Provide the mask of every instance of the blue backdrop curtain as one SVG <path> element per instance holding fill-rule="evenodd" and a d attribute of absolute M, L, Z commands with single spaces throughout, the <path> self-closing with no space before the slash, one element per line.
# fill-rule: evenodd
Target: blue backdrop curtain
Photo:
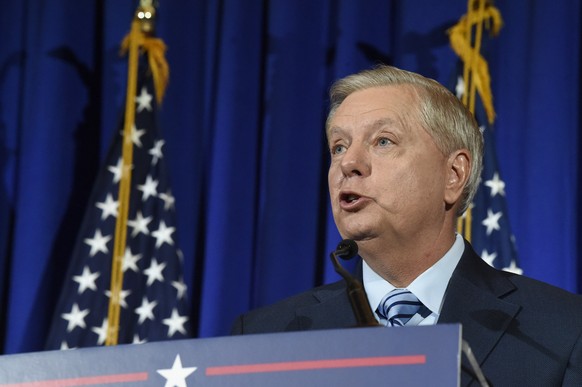
<path fill-rule="evenodd" d="M 328 158 L 323 126 L 327 110 L 327 90 L 334 79 L 382 62 L 413 70 L 448 84 L 457 59 L 448 45 L 446 31 L 467 10 L 465 0 L 404 0 L 400 1 L 310 0 L 196 1 L 160 0 L 157 35 L 167 43 L 171 80 L 160 115 L 178 217 L 178 237 L 184 254 L 185 274 L 197 337 L 226 335 L 235 315 L 336 278 L 326 256 L 340 239 L 328 212 L 327 173 Z M 3 2 L 0 14 L 0 207 L 0 338 L 3 353 L 41 351 L 94 179 L 117 126 L 123 107 L 127 60 L 118 56 L 118 46 L 129 27 L 136 0 L 24 0 Z M 499 161 L 521 264 L 525 274 L 575 292 L 582 291 L 579 208 L 580 146 L 580 5 L 578 1 L 510 0 L 496 2 L 506 23 L 499 37 L 487 43 L 497 117 L 495 135 Z"/>

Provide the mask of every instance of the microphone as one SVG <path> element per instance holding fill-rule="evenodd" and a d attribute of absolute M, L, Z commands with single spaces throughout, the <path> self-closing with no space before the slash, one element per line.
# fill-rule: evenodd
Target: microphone
<path fill-rule="evenodd" d="M 340 242 L 335 250 L 330 255 L 332 263 L 336 272 L 342 276 L 346 282 L 348 295 L 353 312 L 357 322 L 358 327 L 380 326 L 375 318 L 373 313 L 370 307 L 361 282 L 355 278 L 344 268 L 340 264 L 337 258 L 338 256 L 347 261 L 357 255 L 358 247 L 355 241 L 349 239 L 345 239 Z"/>

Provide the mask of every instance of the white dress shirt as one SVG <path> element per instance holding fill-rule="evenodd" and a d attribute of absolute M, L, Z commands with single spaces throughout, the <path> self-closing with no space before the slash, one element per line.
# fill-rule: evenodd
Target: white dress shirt
<path fill-rule="evenodd" d="M 464 239 L 457 233 L 455 242 L 445 255 L 432 266 L 421 274 L 406 288 L 411 292 L 429 309 L 431 313 L 423 319 L 420 315 L 416 314 L 407 325 L 434 325 L 438 320 L 441 310 L 447 285 L 464 251 Z M 385 280 L 370 268 L 364 260 L 363 263 L 363 284 L 373 313 L 377 308 L 384 296 L 395 288 L 392 284 Z M 376 313 L 374 313 L 375 317 L 381 324 L 385 325 L 386 321 L 382 321 Z"/>

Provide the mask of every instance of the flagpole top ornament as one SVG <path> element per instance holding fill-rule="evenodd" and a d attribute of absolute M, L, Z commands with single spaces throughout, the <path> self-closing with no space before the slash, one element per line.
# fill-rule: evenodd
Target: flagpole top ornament
<path fill-rule="evenodd" d="M 134 16 L 136 20 L 140 22 L 141 29 L 143 33 L 149 34 L 153 34 L 155 30 L 156 9 L 157 5 L 157 1 L 153 0 L 140 0 L 140 3 L 135 12 Z"/>

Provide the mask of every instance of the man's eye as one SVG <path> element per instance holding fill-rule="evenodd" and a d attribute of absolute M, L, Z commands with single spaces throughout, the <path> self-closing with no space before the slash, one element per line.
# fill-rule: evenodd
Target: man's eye
<path fill-rule="evenodd" d="M 345 152 L 346 148 L 344 145 L 336 145 L 332 147 L 331 152 L 331 153 L 335 155 L 335 154 L 339 154 Z"/>
<path fill-rule="evenodd" d="M 378 145 L 382 147 L 388 146 L 388 145 L 392 144 L 392 141 L 387 138 L 383 137 L 378 139 Z"/>

